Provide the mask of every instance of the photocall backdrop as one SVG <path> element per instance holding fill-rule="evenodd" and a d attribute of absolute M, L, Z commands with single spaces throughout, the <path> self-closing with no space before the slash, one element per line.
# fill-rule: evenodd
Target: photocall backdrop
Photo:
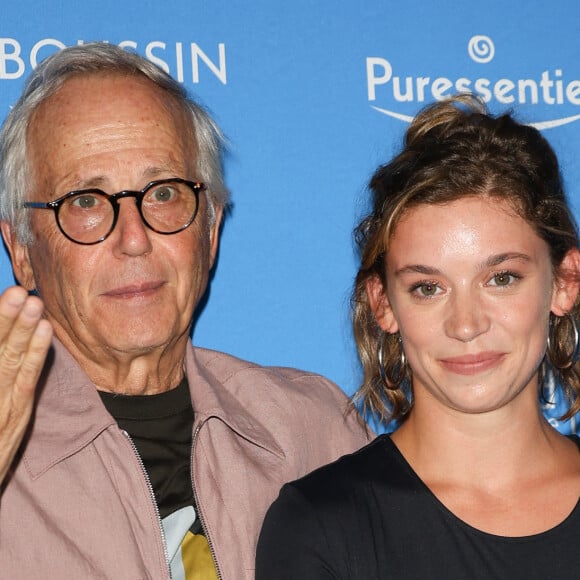
<path fill-rule="evenodd" d="M 64 46 L 101 39 L 137 50 L 175 76 L 211 111 L 231 143 L 225 171 L 235 206 L 224 227 L 219 258 L 208 301 L 196 324 L 192 341 L 198 345 L 221 350 L 264 364 L 289 365 L 319 372 L 333 379 L 350 395 L 358 385 L 360 374 L 350 329 L 348 302 L 357 262 L 351 232 L 365 206 L 365 188 L 372 171 L 396 153 L 409 120 L 423 105 L 465 89 L 479 93 L 494 113 L 512 109 L 520 120 L 539 126 L 558 152 L 569 196 L 577 216 L 580 205 L 580 8 L 577 0 L 524 0 L 477 3 L 421 0 L 316 2 L 306 0 L 282 1 L 108 0 L 79 2 L 72 0 L 2 2 L 0 9 L 0 116 L 2 120 L 20 93 L 25 78 L 39 61 Z M 0 248 L 0 290 L 13 283 L 8 256 Z M 574 422 L 562 425 L 551 419 L 563 432 L 577 429 Z"/>

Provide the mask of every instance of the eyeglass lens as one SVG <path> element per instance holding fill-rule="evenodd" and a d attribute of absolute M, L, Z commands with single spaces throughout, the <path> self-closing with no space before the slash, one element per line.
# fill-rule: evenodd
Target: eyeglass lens
<path fill-rule="evenodd" d="M 98 191 L 87 190 L 67 198 L 59 208 L 58 217 L 60 226 L 65 234 L 77 242 L 88 244 L 97 242 L 109 234 L 115 223 L 115 205 L 119 200 Z M 141 216 L 148 227 L 159 233 L 169 234 L 174 233 L 188 226 L 194 218 L 197 208 L 197 196 L 192 187 L 186 183 L 174 182 L 163 182 L 154 184 L 144 192 L 140 206 Z"/>

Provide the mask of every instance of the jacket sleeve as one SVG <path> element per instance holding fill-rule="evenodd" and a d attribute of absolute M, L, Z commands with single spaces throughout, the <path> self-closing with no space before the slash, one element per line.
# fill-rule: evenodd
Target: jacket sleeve
<path fill-rule="evenodd" d="M 347 577 L 336 571 L 337 559 L 331 549 L 323 526 L 313 505 L 297 490 L 290 485 L 286 485 L 282 489 L 278 498 L 271 506 L 266 516 L 258 541 L 256 567 L 256 580 L 334 580 Z"/>

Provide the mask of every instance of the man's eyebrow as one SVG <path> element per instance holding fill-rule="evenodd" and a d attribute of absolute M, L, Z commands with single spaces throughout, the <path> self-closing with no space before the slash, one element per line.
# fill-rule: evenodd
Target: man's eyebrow
<path fill-rule="evenodd" d="M 105 176 L 96 176 L 84 179 L 80 179 L 71 184 L 65 191 L 76 191 L 88 189 L 103 189 L 105 185 L 106 181 Z"/>
<path fill-rule="evenodd" d="M 507 252 L 491 256 L 483 262 L 479 269 L 481 269 L 498 266 L 507 261 L 518 260 L 527 262 L 531 261 L 531 257 L 527 254 L 519 252 Z M 437 268 L 421 264 L 409 264 L 393 272 L 395 276 L 400 276 L 405 274 L 416 273 L 433 276 L 441 275 L 441 271 Z"/>
<path fill-rule="evenodd" d="M 175 168 L 168 166 L 153 166 L 148 168 L 144 171 L 143 176 L 147 179 L 156 179 L 159 175 L 164 174 L 175 173 Z"/>
<path fill-rule="evenodd" d="M 94 188 L 99 188 L 104 189 L 108 180 L 106 175 L 96 175 L 88 178 L 79 180 L 74 186 L 74 190 L 78 190 Z M 173 169 L 169 167 L 153 166 L 146 169 L 143 174 L 144 179 L 149 180 L 153 180 L 163 173 L 172 173 Z"/>

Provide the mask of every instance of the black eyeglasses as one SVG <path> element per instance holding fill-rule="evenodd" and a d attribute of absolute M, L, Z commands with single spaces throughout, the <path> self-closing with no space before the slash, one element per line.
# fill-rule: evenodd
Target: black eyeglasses
<path fill-rule="evenodd" d="M 48 209 L 54 210 L 57 223 L 63 235 L 73 242 L 84 245 L 96 244 L 106 239 L 114 229 L 119 215 L 119 200 L 128 197 L 134 197 L 141 217 L 147 227 L 157 233 L 167 235 L 178 233 L 188 227 L 195 219 L 199 204 L 199 193 L 207 188 L 205 184 L 179 178 L 151 181 L 140 191 L 126 190 L 110 195 L 99 189 L 89 189 L 72 191 L 57 199 L 49 202 L 26 202 L 22 205 L 27 208 Z"/>

